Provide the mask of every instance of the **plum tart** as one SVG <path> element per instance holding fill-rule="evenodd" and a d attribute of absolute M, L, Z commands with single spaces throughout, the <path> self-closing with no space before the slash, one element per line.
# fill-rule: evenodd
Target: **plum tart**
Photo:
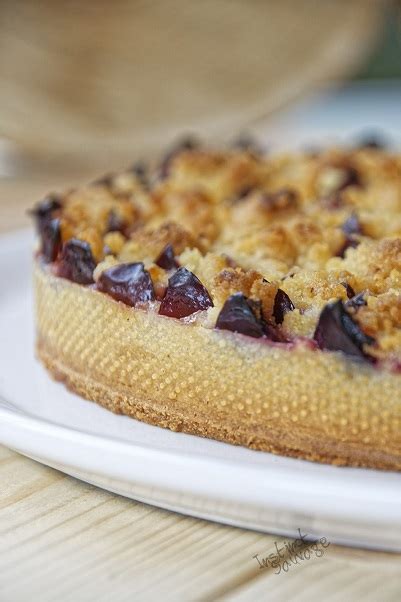
<path fill-rule="evenodd" d="M 152 424 L 270 452 L 328 463 L 401 470 L 401 156 L 374 145 L 272 156 L 249 142 L 221 150 L 202 147 L 190 139 L 170 150 L 160 162 L 150 166 L 140 164 L 62 194 L 51 194 L 33 208 L 38 237 L 34 271 L 36 302 L 37 354 L 50 373 L 74 392 L 111 410 Z"/>

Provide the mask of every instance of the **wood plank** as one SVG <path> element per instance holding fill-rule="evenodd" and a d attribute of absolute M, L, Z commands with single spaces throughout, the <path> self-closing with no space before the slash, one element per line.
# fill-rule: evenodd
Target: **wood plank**
<path fill-rule="evenodd" d="M 395 602 L 400 600 L 401 586 L 400 580 L 401 574 L 401 565 L 397 568 L 392 567 L 386 568 L 383 564 L 377 568 L 374 561 L 365 564 L 351 563 L 346 559 L 341 560 L 330 558 L 329 552 L 325 558 L 314 558 L 306 562 L 301 566 L 295 566 L 286 573 L 271 576 L 267 575 L 249 582 L 242 587 L 220 598 L 232 602 L 246 602 L 260 599 L 283 600 L 296 600 L 302 602 L 320 601 L 341 602 L 345 600 L 375 602 L 382 600 L 389 602 Z"/>
<path fill-rule="evenodd" d="M 132 599 L 133 592 L 138 596 L 158 597 L 167 589 L 173 597 L 180 595 L 189 600 L 194 586 L 200 597 L 213 596 L 213 589 L 222 587 L 228 580 L 241 583 L 249 579 L 249 560 L 262 541 L 272 541 L 268 536 L 185 517 L 128 500 L 62 475 L 37 463 L 15 455 L 14 480 L 18 482 L 21 475 L 24 481 L 24 487 L 14 486 L 13 500 L 0 513 L 0 592 L 4 598 L 17 599 L 28 594 L 32 600 L 69 600 L 72 595 L 80 599 L 109 599 L 110 585 L 118 599 Z M 0 505 L 4 499 L 10 500 L 9 494 L 3 489 L 0 493 Z M 0 481 L 7 469 L 0 466 Z"/>
<path fill-rule="evenodd" d="M 10 463 L 0 464 L 0 482 L 8 485 L 0 489 L 0 505 L 7 500 L 0 513 L 0 599 L 6 601 L 24 600 L 41 601 L 110 600 L 111 591 L 115 600 L 215 600 L 296 599 L 302 600 L 327 599 L 377 600 L 379 596 L 386 600 L 399 600 L 401 555 L 352 550 L 330 545 L 323 558 L 313 558 L 277 576 L 272 569 L 260 569 L 254 555 L 264 556 L 272 552 L 276 541 L 280 544 L 285 539 L 186 517 L 129 500 L 68 477 L 16 454 L 0 449 L 0 458 L 13 458 L 13 477 L 10 471 Z"/>

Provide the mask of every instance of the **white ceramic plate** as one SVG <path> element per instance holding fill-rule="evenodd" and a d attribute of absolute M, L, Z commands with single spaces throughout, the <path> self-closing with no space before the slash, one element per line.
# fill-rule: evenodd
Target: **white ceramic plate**
<path fill-rule="evenodd" d="M 150 426 L 126 417 L 115 415 L 70 393 L 60 384 L 53 382 L 34 357 L 33 348 L 34 343 L 30 279 L 31 235 L 26 231 L 0 238 L 0 442 L 32 458 L 111 491 L 159 506 L 196 516 L 275 533 L 296 536 L 298 527 L 311 536 L 324 536 L 333 542 L 401 551 L 401 474 L 369 470 L 340 468 L 280 457 Z"/>

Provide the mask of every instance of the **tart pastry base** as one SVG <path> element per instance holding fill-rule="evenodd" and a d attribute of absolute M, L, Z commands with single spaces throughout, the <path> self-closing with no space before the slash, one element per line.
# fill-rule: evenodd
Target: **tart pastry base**
<path fill-rule="evenodd" d="M 401 470 L 401 405 L 399 397 L 399 375 L 350 360 L 339 353 L 317 351 L 303 344 L 289 348 L 223 331 L 206 328 L 196 323 L 187 323 L 126 306 L 97 291 L 54 276 L 35 261 L 37 348 L 39 357 L 54 377 L 62 381 L 74 392 L 111 410 L 159 426 L 279 454 L 334 464 Z"/>

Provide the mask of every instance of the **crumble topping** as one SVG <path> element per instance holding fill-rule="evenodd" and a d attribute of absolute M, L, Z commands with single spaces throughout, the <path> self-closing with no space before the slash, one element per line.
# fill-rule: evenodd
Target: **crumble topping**
<path fill-rule="evenodd" d="M 61 195 L 50 195 L 34 209 L 44 261 L 53 265 L 57 274 L 84 285 L 91 285 L 121 300 L 157 300 L 160 313 L 178 318 L 203 311 L 202 326 L 223 328 L 258 338 L 264 336 L 276 341 L 291 341 L 299 337 L 313 338 L 319 347 L 371 361 L 387 361 L 399 367 L 401 355 L 401 156 L 370 145 L 355 149 L 329 149 L 316 153 L 296 153 L 277 156 L 263 155 L 257 147 L 246 145 L 221 151 L 207 150 L 188 141 L 170 151 L 158 165 L 148 169 L 140 165 Z M 120 264 L 137 264 L 129 269 L 119 269 Z"/>

